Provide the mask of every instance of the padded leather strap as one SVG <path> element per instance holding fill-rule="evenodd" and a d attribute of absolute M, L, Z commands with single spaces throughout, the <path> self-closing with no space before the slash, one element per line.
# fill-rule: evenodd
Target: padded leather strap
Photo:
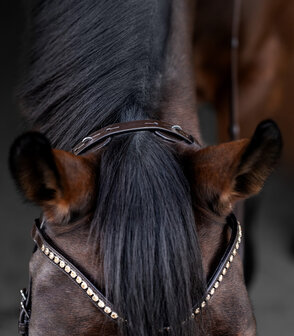
<path fill-rule="evenodd" d="M 165 122 L 157 120 L 140 120 L 138 121 L 134 121 L 114 124 L 110 125 L 95 132 L 86 137 L 78 144 L 73 148 L 72 152 L 76 155 L 78 155 L 93 148 L 97 150 L 101 148 L 110 142 L 112 136 L 131 132 L 144 131 L 153 131 L 157 135 L 168 141 L 174 142 L 183 141 L 189 144 L 193 144 L 195 141 L 193 137 L 182 130 L 180 126 L 176 125 L 171 125 Z"/>

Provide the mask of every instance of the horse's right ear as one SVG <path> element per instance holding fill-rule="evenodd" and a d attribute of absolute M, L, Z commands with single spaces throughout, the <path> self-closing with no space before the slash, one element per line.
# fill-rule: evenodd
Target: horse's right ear
<path fill-rule="evenodd" d="M 57 219 L 60 221 L 69 217 L 71 211 L 82 211 L 90 202 L 89 198 L 93 195 L 90 188 L 94 188 L 95 182 L 93 179 L 93 162 L 88 158 L 82 157 L 78 157 L 70 153 L 60 150 L 52 149 L 50 144 L 46 137 L 39 133 L 35 132 L 29 132 L 16 139 L 11 148 L 9 160 L 11 173 L 19 189 L 25 197 L 25 198 L 34 203 L 41 206 L 47 219 Z"/>
<path fill-rule="evenodd" d="M 282 143 L 281 135 L 278 127 L 273 121 L 268 120 L 259 124 L 252 138 L 225 143 L 215 146 L 208 147 L 189 154 L 189 166 L 188 170 L 193 190 L 199 201 L 202 202 L 201 207 L 211 210 L 217 215 L 226 216 L 231 212 L 232 206 L 236 201 L 247 198 L 259 192 L 272 171 L 281 153 Z"/>

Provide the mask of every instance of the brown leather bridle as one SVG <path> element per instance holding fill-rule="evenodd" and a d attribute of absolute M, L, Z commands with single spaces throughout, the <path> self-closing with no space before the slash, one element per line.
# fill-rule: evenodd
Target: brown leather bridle
<path fill-rule="evenodd" d="M 34 252 L 39 249 L 44 256 L 73 282 L 76 284 L 98 310 L 114 321 L 119 321 L 126 322 L 125 318 L 116 311 L 114 306 L 95 286 L 89 279 L 89 277 L 79 270 L 75 265 L 74 261 L 64 253 L 61 249 L 57 248 L 53 241 L 45 232 L 46 220 L 40 221 L 38 218 L 32 228 L 32 237 L 35 243 Z M 115 135 L 123 134 L 133 132 L 147 131 L 152 132 L 166 141 L 173 143 L 184 142 L 187 144 L 200 146 L 191 135 L 186 134 L 179 125 L 173 125 L 157 120 L 143 120 L 111 125 L 101 129 L 85 138 L 73 148 L 73 153 L 77 155 L 92 151 L 96 151 L 107 145 Z M 227 224 L 231 230 L 231 237 L 228 245 L 217 267 L 208 282 L 206 292 L 201 301 L 196 303 L 189 314 L 187 311 L 187 319 L 184 323 L 190 319 L 195 318 L 208 303 L 223 280 L 240 246 L 242 234 L 241 227 L 232 212 L 227 218 Z M 27 290 L 23 289 L 21 292 L 22 297 L 19 321 L 19 334 L 24 335 L 28 335 L 30 315 L 31 313 L 31 279 Z M 169 331 L 171 327 L 166 327 L 161 330 Z"/>

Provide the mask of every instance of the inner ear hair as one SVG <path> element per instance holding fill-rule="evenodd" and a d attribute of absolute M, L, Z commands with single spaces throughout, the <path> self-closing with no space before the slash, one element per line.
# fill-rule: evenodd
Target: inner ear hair
<path fill-rule="evenodd" d="M 55 198 L 57 193 L 63 192 L 58 171 L 50 143 L 45 136 L 37 132 L 28 132 L 16 139 L 11 148 L 9 159 L 11 173 L 19 189 L 24 195 L 29 200 L 40 205 Z"/>

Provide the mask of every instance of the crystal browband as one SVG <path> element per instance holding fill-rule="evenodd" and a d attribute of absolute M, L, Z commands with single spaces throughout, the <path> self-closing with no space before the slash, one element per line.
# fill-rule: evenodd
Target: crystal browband
<path fill-rule="evenodd" d="M 86 295 L 89 299 L 100 311 L 113 320 L 125 321 L 124 317 L 120 317 L 113 307 L 113 306 L 103 295 L 90 281 L 86 276 L 75 267 L 61 251 L 57 251 L 56 247 L 49 243 L 50 238 L 45 235 L 40 227 L 40 221 L 36 220 L 32 233 L 34 241 L 47 259 L 67 275 Z M 205 296 L 202 301 L 193 307 L 191 315 L 188 319 L 194 319 L 208 303 L 219 287 L 229 269 L 240 246 L 242 236 L 242 232 L 240 224 L 232 213 L 227 219 L 227 222 L 232 230 L 231 238 L 228 246 L 216 270 L 207 285 L 207 290 Z M 170 327 L 164 327 L 161 331 L 165 330 L 166 331 L 170 330 Z M 186 323 L 187 321 L 182 322 Z"/>

